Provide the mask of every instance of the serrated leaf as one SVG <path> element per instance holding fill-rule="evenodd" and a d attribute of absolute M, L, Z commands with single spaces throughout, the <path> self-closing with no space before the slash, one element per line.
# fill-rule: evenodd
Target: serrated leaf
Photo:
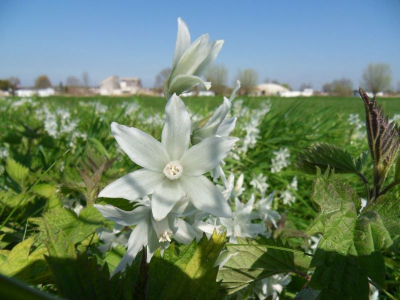
<path fill-rule="evenodd" d="M 32 247 L 34 240 L 33 238 L 29 238 L 18 244 L 10 251 L 6 250 L 1 250 L 0 255 L 3 259 L 0 259 L 0 273 L 7 276 L 18 278 L 28 283 L 35 284 L 43 283 L 48 281 L 50 273 L 44 260 L 44 256 L 47 252 L 46 248 L 42 247 L 32 251 Z"/>
<path fill-rule="evenodd" d="M 299 155 L 299 160 L 298 164 L 301 169 L 307 173 L 315 174 L 317 168 L 324 170 L 328 168 L 333 169 L 338 173 L 349 173 L 360 174 L 362 167 L 365 162 L 366 158 L 365 153 L 357 159 L 353 158 L 347 151 L 333 145 L 322 143 L 306 149 L 303 153 Z"/>
<path fill-rule="evenodd" d="M 209 241 L 205 235 L 197 245 L 195 240 L 190 244 L 186 246 L 180 247 L 178 254 L 173 243 L 164 253 L 162 258 L 161 253 L 159 249 L 153 257 L 150 263 L 148 289 L 148 299 L 216 299 L 220 298 L 219 291 L 219 287 L 216 281 L 218 269 L 214 264 L 218 257 L 225 243 L 225 234 L 219 235 L 214 232 Z"/>
<path fill-rule="evenodd" d="M 309 286 L 316 290 L 322 290 L 317 299 L 368 299 L 368 277 L 380 286 L 384 286 L 385 270 L 383 258 L 380 251 L 388 247 L 393 243 L 390 234 L 385 225 L 383 216 L 375 209 L 381 206 L 368 205 L 366 209 L 358 216 L 359 200 L 357 194 L 345 183 L 327 172 L 323 176 L 319 173 L 314 186 L 313 201 L 320 213 L 308 229 L 309 234 L 321 233 L 322 237 L 310 266 L 316 267 Z"/>
<path fill-rule="evenodd" d="M 139 280 L 139 267 L 141 256 L 140 254 L 132 265 L 127 267 L 124 273 L 119 273 L 110 279 L 110 274 L 107 263 L 102 267 L 98 265 L 96 257 L 89 258 L 86 253 L 77 256 L 73 245 L 62 232 L 56 235 L 49 227 L 48 235 L 49 239 L 48 245 L 49 251 L 52 256 L 46 257 L 46 261 L 50 267 L 59 295 L 67 299 L 80 299 L 84 300 L 89 299 L 141 299 L 135 295 L 144 295 L 144 288 L 140 293 L 135 290 L 136 284 Z M 147 278 L 147 274 L 143 274 L 143 278 Z"/>
<path fill-rule="evenodd" d="M 6 170 L 8 175 L 16 182 L 21 186 L 23 186 L 26 179 L 29 174 L 29 169 L 17 162 L 11 158 L 7 158 L 6 163 Z"/>
<path fill-rule="evenodd" d="M 374 180 L 380 185 L 385 180 L 387 172 L 393 163 L 400 147 L 400 133 L 399 129 L 394 121 L 390 123 L 388 118 L 384 113 L 382 106 L 378 106 L 375 97 L 371 101 L 365 91 L 360 88 L 359 91 L 361 97 L 364 103 L 366 115 L 366 123 L 369 146 L 376 170 L 379 177 Z M 379 178 L 379 182 L 375 180 Z"/>
<path fill-rule="evenodd" d="M 87 238 L 91 234 L 98 228 L 102 226 L 104 222 L 104 219 L 97 209 L 91 206 L 83 209 L 78 216 L 73 211 L 66 209 L 58 207 L 50 210 L 45 213 L 43 217 L 50 227 L 54 230 L 55 234 L 56 234 L 62 231 L 71 242 L 75 244 L 80 242 Z M 46 233 L 46 229 L 43 221 L 39 221 L 38 224 L 42 232 L 42 233 Z"/>
<path fill-rule="evenodd" d="M 279 240 L 269 239 L 260 237 L 257 241 L 251 240 L 238 239 L 238 245 L 229 245 L 228 250 L 232 256 L 218 274 L 218 281 L 222 280 L 221 285 L 225 293 L 230 294 L 235 292 L 253 283 L 253 282 L 273 275 L 297 271 L 294 261 L 294 257 L 293 250 L 289 248 Z"/>

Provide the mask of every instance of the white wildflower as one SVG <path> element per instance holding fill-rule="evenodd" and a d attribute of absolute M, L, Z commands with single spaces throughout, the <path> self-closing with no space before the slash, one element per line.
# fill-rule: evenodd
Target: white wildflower
<path fill-rule="evenodd" d="M 283 276 L 285 275 L 277 274 L 279 275 L 274 275 L 256 282 L 253 290 L 254 292 L 260 300 L 264 300 L 270 297 L 271 297 L 272 300 L 279 300 L 279 294 L 281 294 L 283 290 L 284 286 L 288 285 L 291 281 L 291 277 L 289 275 Z"/>
<path fill-rule="evenodd" d="M 265 227 L 261 224 L 251 223 L 252 220 L 256 218 L 252 212 L 255 198 L 253 194 L 247 204 L 243 204 L 237 197 L 235 200 L 235 210 L 232 218 L 220 218 L 220 222 L 222 226 L 226 228 L 227 234 L 231 243 L 237 243 L 237 237 L 245 238 L 250 237 L 254 238 L 259 234 L 265 233 Z"/>
<path fill-rule="evenodd" d="M 222 40 L 210 42 L 208 34 L 203 35 L 192 43 L 188 27 L 184 21 L 180 18 L 178 18 L 178 32 L 171 72 L 165 83 L 164 89 L 164 93 L 168 100 L 173 94 L 181 95 L 180 94 L 189 90 L 196 85 L 202 85 L 207 89 L 211 88 L 211 83 L 205 82 L 200 78 L 205 72 L 209 66 L 216 58 L 221 49 L 223 44 Z"/>
<path fill-rule="evenodd" d="M 259 201 L 257 202 L 255 206 L 259 214 L 259 218 L 265 223 L 270 223 L 274 225 L 274 227 L 277 227 L 277 223 L 281 218 L 280 214 L 276 211 L 272 209 L 273 202 L 275 194 L 275 192 L 270 193 L 265 199 L 264 197 Z"/>
<path fill-rule="evenodd" d="M 274 173 L 278 173 L 284 168 L 288 166 L 289 164 L 288 158 L 290 157 L 290 153 L 288 148 L 281 148 L 277 151 L 275 151 L 273 152 L 275 156 L 271 161 L 272 166 L 271 167 L 271 172 Z"/>
<path fill-rule="evenodd" d="M 189 149 L 191 124 L 189 115 L 183 102 L 178 96 L 173 95 L 166 105 L 166 120 L 162 135 L 162 144 L 149 135 L 135 128 L 131 128 L 115 123 L 111 125 L 113 135 L 121 147 L 135 163 L 144 168 L 128 174 L 109 185 L 100 192 L 99 197 L 123 198 L 133 201 L 152 193 L 152 208 L 153 216 L 157 221 L 165 218 L 177 202 L 183 197 L 188 195 L 191 203 L 198 209 L 222 217 L 231 217 L 231 209 L 221 193 L 203 174 L 214 169 L 229 152 L 238 138 L 218 137 L 208 138 Z"/>
<path fill-rule="evenodd" d="M 269 177 L 262 175 L 264 174 L 259 174 L 257 177 L 253 178 L 250 184 L 260 192 L 262 196 L 264 196 L 269 186 L 270 185 L 266 182 L 268 178 Z"/>

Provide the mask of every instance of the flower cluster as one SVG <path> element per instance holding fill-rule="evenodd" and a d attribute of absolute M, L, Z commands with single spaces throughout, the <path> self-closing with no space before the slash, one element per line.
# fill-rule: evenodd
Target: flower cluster
<path fill-rule="evenodd" d="M 149 260 L 157 248 L 167 248 L 172 238 L 181 243 L 186 244 L 201 237 L 202 232 L 209 233 L 215 226 L 204 221 L 208 215 L 225 218 L 230 218 L 232 214 L 231 208 L 221 192 L 204 174 L 213 172 L 214 178 L 225 177 L 221 165 L 238 139 L 229 137 L 230 132 L 234 129 L 236 118 L 227 118 L 231 105 L 231 100 L 226 98 L 210 119 L 201 126 L 194 127 L 184 103 L 177 94 L 186 90 L 200 81 L 192 77 L 200 75 L 215 58 L 222 44 L 221 40 L 210 44 L 207 36 L 203 36 L 190 46 L 190 35 L 184 22 L 179 19 L 178 36 L 172 71 L 166 85 L 167 103 L 165 109 L 165 123 L 162 131 L 161 142 L 140 130 L 115 123 L 111 123 L 111 131 L 122 150 L 129 156 L 131 160 L 143 168 L 126 175 L 105 187 L 100 193 L 98 197 L 115 198 L 123 198 L 132 202 L 134 209 L 128 212 L 110 205 L 95 205 L 103 216 L 123 226 L 135 225 L 127 243 L 127 252 L 113 273 L 120 271 L 130 264 L 143 246 L 147 246 L 147 256 Z"/>

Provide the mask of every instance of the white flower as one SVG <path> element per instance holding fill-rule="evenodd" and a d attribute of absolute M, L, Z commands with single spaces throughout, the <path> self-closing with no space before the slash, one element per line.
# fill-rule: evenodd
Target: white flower
<path fill-rule="evenodd" d="M 243 188 L 244 175 L 242 174 L 241 174 L 236 182 L 236 185 L 234 182 L 234 174 L 229 174 L 231 175 L 227 178 L 229 179 L 223 178 L 224 187 L 225 189 L 222 193 L 227 201 L 230 199 L 234 199 L 240 196 L 244 192 L 245 188 Z"/>
<path fill-rule="evenodd" d="M 284 276 L 279 274 L 261 280 L 256 282 L 254 286 L 254 292 L 260 300 L 264 300 L 272 296 L 272 300 L 279 300 L 279 295 L 282 291 L 284 286 L 288 285 L 290 283 L 291 279 L 289 275 Z"/>
<path fill-rule="evenodd" d="M 295 202 L 296 198 L 292 193 L 292 191 L 297 191 L 298 187 L 297 177 L 294 177 L 291 183 L 291 184 L 288 185 L 285 191 L 281 192 L 280 196 L 283 200 L 283 203 L 287 205 L 291 205 Z"/>
<path fill-rule="evenodd" d="M 103 253 L 117 246 L 118 245 L 126 245 L 128 240 L 126 234 L 122 234 L 118 235 L 114 230 L 111 230 L 107 228 L 100 228 L 96 231 L 99 237 L 99 239 L 104 243 L 97 248 Z"/>
<path fill-rule="evenodd" d="M 267 198 L 263 198 L 258 202 L 255 204 L 257 210 L 259 214 L 260 219 L 264 222 L 270 223 L 277 227 L 277 223 L 281 218 L 280 214 L 276 211 L 272 209 L 272 203 L 276 192 L 272 192 Z"/>
<path fill-rule="evenodd" d="M 196 233 L 190 225 L 178 218 L 174 214 L 170 214 L 165 218 L 159 221 L 155 220 L 152 214 L 152 203 L 147 197 L 142 201 L 138 201 L 139 205 L 133 211 L 125 211 L 110 205 L 99 205 L 95 204 L 95 206 L 105 218 L 115 222 L 120 225 L 125 226 L 129 226 L 136 225 L 130 235 L 127 245 L 127 251 L 114 271 L 112 275 L 124 270 L 127 265 L 131 264 L 135 257 L 143 247 L 147 246 L 147 261 L 149 262 L 154 253 L 158 248 L 165 249 L 168 247 L 172 236 L 180 243 L 187 244 L 197 237 Z"/>
<path fill-rule="evenodd" d="M 253 178 L 253 179 L 250 183 L 254 188 L 258 189 L 262 196 L 264 196 L 269 186 L 268 182 L 267 184 L 266 182 L 268 178 L 262 174 L 259 174 L 257 177 Z"/>
<path fill-rule="evenodd" d="M 62 203 L 63 207 L 71 210 L 75 212 L 78 217 L 81 211 L 82 211 L 84 207 L 81 203 L 79 199 L 72 199 L 65 197 L 62 199 Z"/>
<path fill-rule="evenodd" d="M 168 100 L 175 92 L 178 95 L 190 89 L 194 86 L 200 84 L 204 86 L 207 90 L 211 87 L 211 83 L 205 82 L 200 78 L 205 72 L 211 63 L 215 60 L 223 45 L 223 41 L 221 40 L 210 42 L 208 34 L 203 35 L 192 43 L 188 27 L 184 21 L 180 18 L 178 18 L 178 32 L 171 72 L 165 83 L 164 89 L 164 93 Z"/>
<path fill-rule="evenodd" d="M 255 199 L 253 194 L 247 204 L 243 204 L 240 200 L 236 198 L 235 201 L 236 210 L 235 211 L 232 218 L 220 218 L 221 225 L 225 227 L 227 231 L 227 238 L 228 236 L 231 243 L 236 243 L 237 239 L 235 238 L 239 237 L 243 238 L 250 237 L 254 238 L 259 234 L 265 233 L 265 227 L 261 224 L 251 223 L 251 220 L 255 218 L 254 214 L 252 213 L 253 209 L 254 199 Z"/>
<path fill-rule="evenodd" d="M 113 135 L 126 154 L 137 164 L 144 168 L 128 174 L 109 185 L 100 192 L 99 197 L 122 198 L 132 201 L 152 193 L 152 209 L 153 217 L 157 220 L 164 219 L 180 199 L 187 195 L 194 206 L 198 209 L 220 217 L 231 217 L 231 209 L 221 193 L 203 174 L 214 169 L 229 152 L 238 138 L 218 137 L 208 138 L 189 149 L 191 124 L 189 115 L 182 100 L 174 94 L 166 105 L 166 121 L 162 133 L 162 144 L 149 135 L 135 128 L 131 128 L 115 123 L 111 125 Z"/>
<path fill-rule="evenodd" d="M 370 290 L 369 295 L 369 300 L 378 300 L 379 298 L 379 291 L 374 285 L 370 284 L 369 285 Z"/>
<path fill-rule="evenodd" d="M 271 161 L 272 165 L 271 170 L 272 173 L 279 173 L 281 170 L 289 165 L 289 161 L 286 159 L 290 157 L 290 153 L 288 148 L 281 148 L 277 151 L 275 151 L 273 152 L 275 156 Z"/>
<path fill-rule="evenodd" d="M 228 136 L 234 130 L 236 123 L 236 117 L 228 118 L 229 113 L 235 96 L 240 87 L 240 81 L 237 81 L 236 86 L 229 100 L 225 96 L 223 102 L 216 110 L 211 117 L 209 117 L 202 121 L 199 127 L 194 129 L 193 132 L 192 143 L 196 144 L 200 142 L 206 138 L 214 136 Z"/>

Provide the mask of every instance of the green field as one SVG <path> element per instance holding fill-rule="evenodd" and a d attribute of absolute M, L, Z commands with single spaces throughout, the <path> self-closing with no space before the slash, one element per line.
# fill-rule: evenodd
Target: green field
<path fill-rule="evenodd" d="M 5 98 L 0 100 L 0 225 L 0 273 L 9 276 L 13 276 L 46 292 L 56 293 L 52 274 L 43 257 L 47 252 L 45 245 L 46 227 L 40 217 L 45 217 L 58 235 L 61 231 L 72 236 L 77 251 L 97 257 L 98 263 L 113 269 L 124 252 L 124 247 L 118 246 L 106 254 L 99 252 L 98 247 L 104 243 L 95 232 L 100 228 L 112 228 L 113 224 L 94 213 L 93 203 L 110 203 L 103 199 L 97 198 L 98 192 L 109 183 L 138 168 L 117 145 L 110 131 L 111 121 L 140 129 L 159 140 L 164 120 L 165 99 L 149 97 L 87 97 L 83 98 L 65 97 L 50 97 L 27 100 Z M 310 251 L 310 239 L 304 232 L 318 213 L 311 200 L 315 175 L 302 173 L 297 166 L 297 155 L 307 147 L 324 142 L 336 145 L 356 157 L 368 149 L 364 125 L 365 113 L 362 101 L 358 98 L 317 97 L 288 99 L 274 97 L 266 98 L 237 97 L 233 104 L 232 115 L 239 117 L 233 135 L 241 139 L 223 167 L 226 175 L 235 174 L 235 181 L 240 174 L 244 175 L 244 191 L 240 200 L 246 204 L 253 193 L 257 201 L 275 190 L 272 207 L 287 221 L 279 223 L 279 228 L 269 227 L 271 234 L 287 242 L 295 249 Z M 193 120 L 199 120 L 210 115 L 222 101 L 222 97 L 184 98 Z M 388 251 L 385 255 L 387 277 L 386 290 L 393 295 L 399 294 L 399 256 Z M 31 258 L 12 260 L 10 250 L 28 240 L 33 243 Z M 400 99 L 377 99 L 390 118 L 400 114 Z M 292 280 L 287 286 L 282 299 L 292 299 L 304 283 L 304 278 L 292 274 Z M 343 175 L 346 180 L 353 185 L 360 197 L 366 198 L 363 183 L 355 175 Z M 278 150 L 288 152 L 285 165 L 277 171 L 272 171 Z M 67 210 L 76 211 L 83 208 L 84 216 L 74 219 L 63 213 Z M 258 181 L 268 184 L 266 191 L 257 186 L 257 178 L 261 175 L 265 176 Z M 371 164 L 367 164 L 363 171 L 372 179 Z M 349 121 L 350 114 L 358 114 L 361 121 Z M 114 205 L 126 206 L 115 201 Z"/>

